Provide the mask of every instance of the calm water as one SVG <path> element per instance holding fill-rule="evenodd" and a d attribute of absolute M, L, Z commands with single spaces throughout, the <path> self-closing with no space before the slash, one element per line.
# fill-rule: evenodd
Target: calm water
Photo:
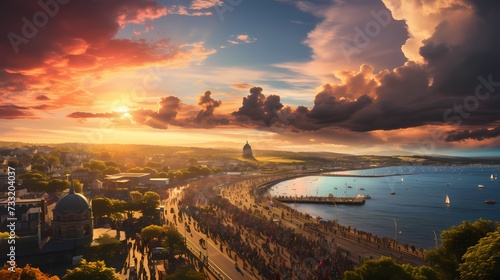
<path fill-rule="evenodd" d="M 327 196 L 331 194 L 338 196 L 354 196 L 358 193 L 363 194 L 369 194 L 372 198 L 366 200 L 365 204 L 361 206 L 338 205 L 337 208 L 331 205 L 291 204 L 290 206 L 300 211 L 331 220 L 338 219 L 340 224 L 353 227 L 381 236 L 395 237 L 395 230 L 397 225 L 398 241 L 426 249 L 432 248 L 435 244 L 434 230 L 439 238 L 441 231 L 460 224 L 464 220 L 473 221 L 479 218 L 500 221 L 500 180 L 490 180 L 490 174 L 500 174 L 500 166 L 423 167 L 409 167 L 393 167 L 341 172 L 354 175 L 407 174 L 374 178 L 311 176 L 299 178 L 279 183 L 269 190 L 271 195 L 312 196 Z M 499 204 L 491 205 L 483 203 L 487 199 L 494 199 Z M 450 205 L 445 204 L 446 195 L 450 197 Z M 395 196 L 389 193 L 395 191 Z M 484 189 L 477 186 L 483 185 Z"/>

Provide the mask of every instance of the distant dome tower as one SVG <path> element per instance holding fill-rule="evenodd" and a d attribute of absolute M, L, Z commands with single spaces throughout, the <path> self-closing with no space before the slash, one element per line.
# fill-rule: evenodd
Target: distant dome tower
<path fill-rule="evenodd" d="M 69 193 L 61 197 L 58 201 L 53 211 L 53 219 L 52 224 L 53 232 L 52 239 L 61 242 L 74 242 L 75 245 L 82 246 L 91 243 L 93 237 L 92 214 L 91 209 L 87 200 L 83 194 L 75 193 L 72 183 L 69 192 Z"/>
<path fill-rule="evenodd" d="M 252 160 L 256 160 L 253 155 L 251 146 L 247 143 L 249 142 L 247 141 L 243 148 L 243 152 L 242 157 L 245 159 Z"/>

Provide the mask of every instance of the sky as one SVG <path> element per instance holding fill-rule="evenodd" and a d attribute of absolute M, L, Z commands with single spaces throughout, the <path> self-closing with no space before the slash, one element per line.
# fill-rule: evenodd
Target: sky
<path fill-rule="evenodd" d="M 459 0 L 303 0 L 181 0 L 163 1 L 141 0 L 51 0 L 29 1 L 7 0 L 0 2 L 0 118 L 1 140 L 35 143 L 119 143 L 227 148 L 241 148 L 247 140 L 255 150 L 322 151 L 357 154 L 398 155 L 417 154 L 421 155 L 500 156 L 500 28 L 500 5 L 499 1 Z"/>

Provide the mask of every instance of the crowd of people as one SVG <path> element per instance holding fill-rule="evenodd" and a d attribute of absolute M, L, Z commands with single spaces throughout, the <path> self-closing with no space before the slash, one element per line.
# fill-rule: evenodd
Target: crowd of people
<path fill-rule="evenodd" d="M 225 248 L 227 252 L 235 251 L 233 259 L 242 258 L 245 267 L 248 262 L 251 272 L 254 267 L 263 279 L 342 279 L 344 271 L 354 268 L 350 260 L 337 248 L 330 243 L 309 238 L 299 232 L 279 224 L 263 216 L 257 211 L 247 208 L 241 208 L 233 204 L 227 199 L 215 196 L 207 200 L 207 208 L 203 211 L 198 211 L 196 204 L 199 200 L 197 196 L 198 192 L 186 190 L 184 197 L 180 204 L 189 206 L 189 213 L 197 223 L 197 228 L 215 240 L 219 240 L 231 249 Z M 255 181 L 247 182 L 243 181 L 232 186 L 226 195 L 239 196 L 241 200 L 249 184 L 256 185 Z M 204 198 L 208 197 L 205 191 Z"/>

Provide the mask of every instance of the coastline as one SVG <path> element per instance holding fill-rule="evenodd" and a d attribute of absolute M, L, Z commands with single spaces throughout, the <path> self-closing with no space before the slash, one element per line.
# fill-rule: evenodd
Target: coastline
<path fill-rule="evenodd" d="M 337 220 L 340 224 L 353 227 L 383 236 L 395 237 L 395 227 L 399 228 L 398 240 L 426 249 L 433 249 L 439 241 L 439 236 L 441 232 L 459 224 L 464 221 L 474 221 L 480 218 L 495 221 L 500 221 L 499 215 L 495 210 L 498 205 L 490 204 L 485 204 L 485 200 L 491 199 L 500 202 L 500 194 L 495 191 L 500 185 L 500 181 L 490 179 L 490 172 L 500 173 L 498 165 L 477 166 L 473 165 L 449 166 L 441 166 L 389 167 L 382 167 L 380 171 L 369 171 L 374 168 L 365 169 L 335 170 L 342 173 L 358 170 L 367 170 L 359 173 L 385 173 L 390 172 L 400 174 L 404 171 L 415 171 L 411 175 L 401 176 L 405 179 L 402 183 L 397 176 L 385 179 L 381 178 L 366 177 L 360 179 L 353 174 L 351 179 L 336 178 L 302 179 L 298 177 L 319 176 L 322 172 L 309 172 L 305 174 L 293 174 L 261 184 L 254 188 L 262 196 L 271 200 L 271 194 L 278 196 L 282 195 L 294 196 L 294 187 L 296 196 L 317 196 L 319 186 L 319 196 L 326 197 L 329 192 L 344 197 L 344 188 L 340 187 L 334 191 L 328 191 L 334 186 L 343 186 L 345 181 L 354 187 L 346 190 L 352 194 L 357 187 L 362 187 L 360 192 L 371 195 L 372 199 L 366 200 L 366 204 L 361 207 L 340 206 L 337 210 L 328 205 L 296 204 L 292 201 L 288 206 L 313 216 L 319 216 L 331 220 Z M 445 204 L 445 195 L 450 195 L 451 204 Z M 484 184 L 484 189 L 478 189 L 477 184 Z M 290 183 L 279 184 L 292 179 Z M 433 232 L 437 232 L 437 242 Z M 390 195 L 394 190 L 397 195 Z M 354 177 L 359 180 L 351 182 Z M 291 185 L 297 183 L 297 187 Z M 274 190 L 270 189 L 278 185 Z"/>

